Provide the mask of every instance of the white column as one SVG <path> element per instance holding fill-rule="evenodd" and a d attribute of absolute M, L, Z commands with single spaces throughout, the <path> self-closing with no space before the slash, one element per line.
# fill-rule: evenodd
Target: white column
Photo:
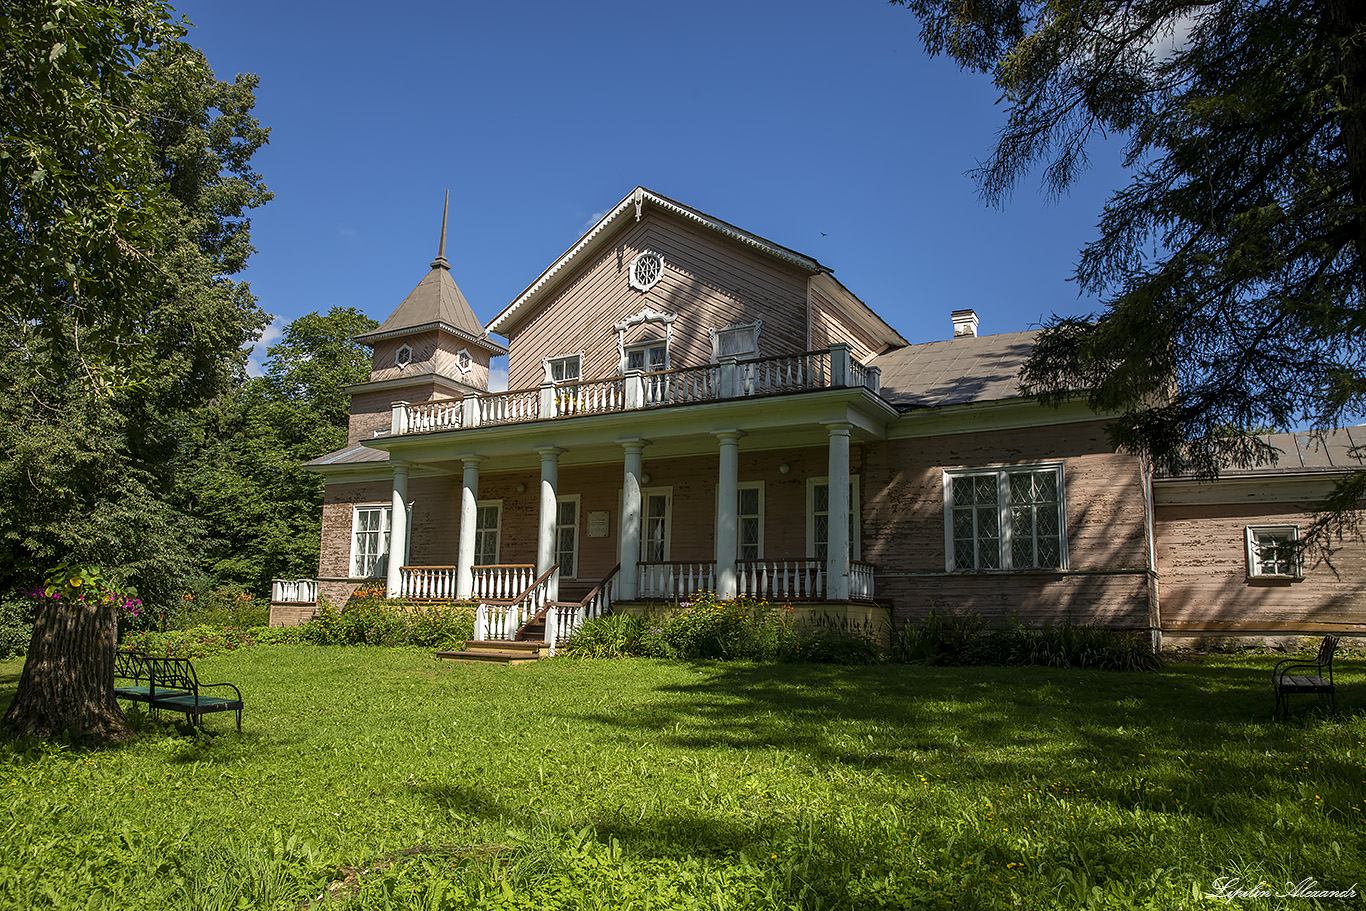
<path fill-rule="evenodd" d="M 402 587 L 401 566 L 406 555 L 407 509 L 407 493 L 409 466 L 406 462 L 396 461 L 393 465 L 392 502 L 386 583 L 386 598 L 400 598 Z"/>
<path fill-rule="evenodd" d="M 738 430 L 713 431 L 720 441 L 720 448 L 714 554 L 717 568 L 717 596 L 723 599 L 735 599 L 738 589 L 737 574 L 738 526 L 738 463 L 739 441 L 744 433 Z"/>
<path fill-rule="evenodd" d="M 851 423 L 835 422 L 827 425 L 829 432 L 827 589 L 827 597 L 833 601 L 847 601 L 850 594 L 850 438 Z"/>
<path fill-rule="evenodd" d="M 480 456 L 463 456 L 463 476 L 462 480 L 457 564 L 456 597 L 464 600 L 472 597 L 473 587 L 472 566 L 475 554 L 475 537 L 477 522 L 477 505 Z"/>
<path fill-rule="evenodd" d="M 618 597 L 622 600 L 634 600 L 638 595 L 638 564 L 640 551 L 642 516 L 641 477 L 643 473 L 643 450 L 649 441 L 640 439 L 619 440 L 625 449 L 622 501 L 622 513 L 619 525 L 619 554 Z"/>
<path fill-rule="evenodd" d="M 556 447 L 543 447 L 536 449 L 541 457 L 540 507 L 538 530 L 537 565 L 537 577 L 543 574 L 555 563 L 556 543 L 558 470 L 558 457 L 566 450 Z M 558 575 L 550 581 L 548 594 L 551 600 L 558 600 Z"/>

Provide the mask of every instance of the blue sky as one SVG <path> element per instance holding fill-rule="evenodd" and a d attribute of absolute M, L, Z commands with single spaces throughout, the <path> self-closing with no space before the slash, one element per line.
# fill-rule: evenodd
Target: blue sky
<path fill-rule="evenodd" d="M 248 71 L 259 76 L 257 115 L 272 137 L 254 161 L 276 198 L 252 217 L 256 253 L 244 277 L 278 326 L 311 311 L 352 305 L 382 320 L 423 276 L 436 250 L 444 191 L 452 192 L 448 248 L 454 278 L 486 323 L 628 191 L 640 184 L 819 260 L 913 343 L 949 337 L 952 309 L 976 308 L 984 334 L 1026 329 L 1055 312 L 1090 312 L 1098 307 L 1069 281 L 1079 248 L 1092 237 L 1104 198 L 1121 182 L 1118 141 L 1094 150 L 1095 166 L 1067 198 L 1050 202 L 1031 177 L 1004 210 L 986 208 L 966 172 L 987 154 L 1004 117 L 989 80 L 924 54 L 913 15 L 878 0 L 696 0 L 686 3 L 595 2 L 311 4 L 232 0 L 184 0 L 177 7 L 194 25 L 188 40 L 204 49 L 219 79 Z"/>

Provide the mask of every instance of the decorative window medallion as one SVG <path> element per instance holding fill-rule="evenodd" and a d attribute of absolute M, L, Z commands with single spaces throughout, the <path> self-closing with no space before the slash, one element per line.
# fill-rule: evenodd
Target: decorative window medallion
<path fill-rule="evenodd" d="M 1304 575 L 1298 525 L 1280 526 L 1248 526 L 1245 531 L 1246 548 L 1249 578 L 1302 579 Z"/>
<path fill-rule="evenodd" d="M 406 344 L 397 349 L 395 356 L 395 365 L 400 368 L 404 368 L 411 363 L 413 355 L 413 350 L 411 346 Z"/>
<path fill-rule="evenodd" d="M 634 288 L 643 292 L 651 289 L 662 277 L 664 262 L 662 255 L 653 251 L 647 250 L 637 255 L 631 262 L 628 277 L 630 287 Z"/>
<path fill-rule="evenodd" d="M 468 373 L 472 366 L 472 357 L 467 349 L 461 348 L 456 355 L 456 365 L 463 375 Z"/>

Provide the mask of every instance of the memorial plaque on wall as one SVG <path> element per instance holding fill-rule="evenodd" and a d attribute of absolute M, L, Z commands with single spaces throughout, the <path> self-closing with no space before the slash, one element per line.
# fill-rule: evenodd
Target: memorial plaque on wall
<path fill-rule="evenodd" d="M 591 538 L 603 538 L 608 536 L 609 526 L 609 513 L 606 511 L 590 511 L 588 514 L 588 536 Z"/>

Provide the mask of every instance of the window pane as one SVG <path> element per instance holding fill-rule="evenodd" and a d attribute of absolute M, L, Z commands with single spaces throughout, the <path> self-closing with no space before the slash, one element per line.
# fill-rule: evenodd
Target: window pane
<path fill-rule="evenodd" d="M 828 513 L 829 507 L 828 486 L 825 484 L 819 484 L 814 486 L 813 495 L 813 512 L 819 514 Z"/>
<path fill-rule="evenodd" d="M 657 371 L 664 370 L 666 365 L 666 347 L 661 345 L 649 348 L 648 353 L 651 371 Z"/>
<path fill-rule="evenodd" d="M 955 509 L 953 515 L 953 536 L 957 539 L 971 539 L 973 535 L 973 511 L 969 509 Z"/>
<path fill-rule="evenodd" d="M 975 495 L 974 499 L 977 504 L 995 504 L 997 499 L 997 484 L 995 475 L 973 477 Z"/>
<path fill-rule="evenodd" d="M 1033 475 L 1029 473 L 1017 473 L 1009 475 L 1009 489 L 1010 503 L 1015 504 L 1030 503 L 1033 499 L 1032 481 Z"/>
<path fill-rule="evenodd" d="M 955 563 L 955 568 L 960 569 L 975 569 L 974 550 L 974 543 L 971 539 L 955 541 L 954 547 Z"/>
<path fill-rule="evenodd" d="M 637 350 L 632 350 L 627 352 L 627 369 L 632 370 L 643 371 L 645 360 L 643 351 Z"/>
<path fill-rule="evenodd" d="M 751 487 L 749 488 L 742 488 L 738 490 L 738 511 L 740 515 L 754 516 L 758 514 L 759 510 L 759 489 Z"/>
<path fill-rule="evenodd" d="M 1059 499 L 1058 494 L 1058 476 L 1054 470 L 1035 473 L 1035 494 L 1038 502 L 1056 503 Z"/>
<path fill-rule="evenodd" d="M 1037 541 L 1038 555 L 1038 567 L 1043 568 L 1060 568 L 1060 539 L 1056 537 L 1041 537 Z"/>

